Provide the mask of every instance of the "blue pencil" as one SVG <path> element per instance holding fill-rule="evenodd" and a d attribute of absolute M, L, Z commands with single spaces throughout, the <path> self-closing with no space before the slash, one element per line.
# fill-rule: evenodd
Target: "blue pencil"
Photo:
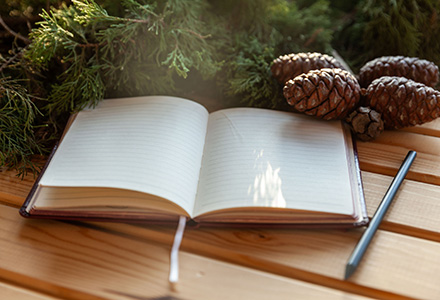
<path fill-rule="evenodd" d="M 372 218 L 367 229 L 364 232 L 362 236 L 351 255 L 346 266 L 345 279 L 348 279 L 354 272 L 358 266 L 373 237 L 379 226 L 391 203 L 406 175 L 417 154 L 416 152 L 411 150 L 408 153 L 391 184 L 388 189 L 375 213 Z"/>

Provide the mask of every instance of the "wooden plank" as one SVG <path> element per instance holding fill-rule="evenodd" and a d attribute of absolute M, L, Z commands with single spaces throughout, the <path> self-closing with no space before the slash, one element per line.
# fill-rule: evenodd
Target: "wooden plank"
<path fill-rule="evenodd" d="M 381 230 L 373 242 L 360 268 L 349 282 L 342 281 L 344 264 L 360 235 L 360 230 L 343 231 L 285 230 L 248 230 L 208 229 L 186 230 L 183 249 L 196 255 L 182 252 L 181 257 L 182 266 L 188 262 L 182 273 L 189 278 L 208 265 L 212 265 L 212 273 L 233 275 L 212 276 L 206 283 L 206 290 L 212 291 L 215 281 L 230 278 L 229 283 L 232 287 L 218 292 L 224 299 L 231 291 L 247 298 L 255 298 L 253 293 L 241 294 L 238 285 L 244 284 L 244 288 L 259 288 L 267 280 L 281 291 L 298 289 L 293 283 L 305 283 L 290 278 L 298 279 L 330 287 L 331 295 L 337 289 L 380 298 L 399 298 L 408 297 L 432 299 L 440 298 L 439 283 L 440 251 L 436 225 L 438 190 L 440 174 L 440 162 L 439 143 L 432 133 L 428 136 L 408 131 L 387 131 L 375 143 L 358 143 L 361 165 L 365 179 L 368 209 L 371 215 L 383 195 L 389 182 L 409 149 L 418 150 L 418 156 L 408 176 L 412 181 L 405 181 L 405 189 L 401 191 L 384 224 L 381 228 L 433 240 L 429 241 Z M 94 228 L 57 222 L 27 221 L 20 219 L 15 208 L 1 207 L 13 221 L 0 217 L 2 226 L 11 222 L 20 228 L 9 234 L 10 230 L 0 227 L 0 251 L 8 254 L 0 259 L 0 276 L 16 282 L 25 282 L 28 287 L 48 292 L 55 290 L 57 296 L 75 299 L 104 297 L 114 299 L 132 297 L 157 296 L 147 290 L 160 291 L 157 297 L 171 296 L 189 298 L 211 296 L 208 292 L 186 291 L 172 295 L 164 284 L 168 266 L 168 249 L 174 233 L 172 228 L 137 226 L 125 224 L 93 224 Z M 0 201 L 15 206 L 20 206 L 34 180 L 28 179 L 21 183 L 13 173 L 0 172 Z M 133 260 L 146 269 L 153 267 L 155 276 L 160 276 L 160 285 L 156 287 L 158 280 L 143 280 L 154 274 L 142 277 L 137 270 L 127 272 L 121 269 L 128 264 L 120 253 L 132 255 L 126 244 L 135 249 L 144 249 L 149 252 L 146 256 L 135 250 Z M 101 290 L 109 284 L 108 277 L 92 283 L 93 277 L 108 273 L 124 279 L 119 283 L 110 284 L 117 287 L 119 294 L 110 296 Z M 230 271 L 231 265 L 198 256 L 201 255 L 264 271 L 260 274 L 246 268 L 242 276 Z M 118 261 L 118 266 L 108 271 L 102 262 L 85 259 L 91 252 L 96 259 L 101 254 L 105 259 Z M 135 294 L 121 294 L 134 289 L 124 289 L 123 284 L 134 286 Z M 184 283 L 189 289 L 200 291 L 194 283 Z M 251 278 L 253 282 L 235 280 L 241 277 Z M 285 276 L 268 279 L 269 273 Z M 128 284 L 130 275 L 136 279 L 132 285 Z M 19 254 L 26 256 L 24 262 L 18 258 Z M 279 284 L 280 280 L 288 280 L 288 284 Z M 48 246 L 39 239 L 51 241 Z M 65 267 L 78 262 L 79 266 Z M 8 258 L 12 258 L 12 263 L 7 264 Z M 427 218 L 418 218 L 426 213 Z M 24 271 L 17 267 L 26 266 Z M 384 176 L 375 173 L 390 175 Z"/>
<path fill-rule="evenodd" d="M 411 235 L 440 242 L 440 223 L 438 219 L 440 215 L 440 186 L 409 180 L 404 181 L 391 206 L 380 228 L 404 234 Z M 362 176 L 369 217 L 373 215 L 392 181 L 393 177 L 363 171 Z"/>
<path fill-rule="evenodd" d="M 389 131 L 383 133 L 376 141 L 364 143 L 361 142 L 357 143 L 361 170 L 393 176 L 395 175 L 403 160 L 409 150 L 414 150 L 418 152 L 417 156 L 406 178 L 418 181 L 440 185 L 440 139 L 434 137 L 400 131 Z"/>
<path fill-rule="evenodd" d="M 34 182 L 36 178 L 31 174 L 29 174 L 23 178 L 17 177 L 17 173 L 13 170 L 5 170 L 0 169 L 0 203 L 4 203 L 9 204 L 16 206 L 21 205 L 31 189 Z"/>
<path fill-rule="evenodd" d="M 363 230 L 292 230 L 199 228 L 186 230 L 182 247 L 185 251 L 284 276 L 361 294 L 367 296 L 385 299 L 394 299 L 409 297 L 435 299 L 440 296 L 440 243 L 425 240 L 384 231 L 379 231 L 371 246 L 363 263 L 349 282 L 343 280 L 345 264 Z M 152 240 L 162 243 L 172 239 L 173 230 L 162 227 L 152 227 L 123 224 L 99 224 L 94 224 L 112 232 L 144 240 Z"/>
<path fill-rule="evenodd" d="M 440 156 L 440 139 L 435 137 L 425 135 L 402 131 L 389 131 L 382 134 L 376 141 L 372 142 L 373 143 L 398 147 L 406 149 L 412 149 L 417 151 L 421 153 L 428 154 L 435 156 Z M 364 144 L 363 142 L 358 144 Z"/>
<path fill-rule="evenodd" d="M 440 137 L 440 118 L 438 118 L 428 123 L 421 125 L 414 126 L 402 129 L 404 131 L 416 133 L 438 137 Z"/>
<path fill-rule="evenodd" d="M 377 141 L 368 143 L 358 142 L 358 148 L 361 170 L 393 176 L 394 176 L 408 150 L 413 149 L 417 151 L 418 155 L 408 175 L 409 179 L 440 185 L 440 139 L 433 137 L 401 131 L 386 131 Z M 26 176 L 23 181 L 19 179 L 14 171 L 2 171 L 0 174 L 0 202 L 17 206 L 21 205 L 30 190 L 35 179 L 32 175 Z"/>
<path fill-rule="evenodd" d="M 382 229 L 390 230 L 398 232 L 438 241 L 440 237 L 440 225 L 436 218 L 440 213 L 440 203 L 438 200 L 440 193 L 440 186 L 413 181 L 407 179 L 404 184 L 394 203 L 386 220 L 390 222 L 384 222 Z M 374 173 L 363 170 L 362 174 L 366 200 L 369 215 L 372 216 L 388 187 L 393 177 Z M 13 177 L 9 181 L 13 183 L 7 190 L 9 196 L 5 198 L 3 193 L 0 197 L 0 201 L 12 204 L 16 207 L 20 206 L 24 200 L 23 192 L 25 188 L 17 189 L 14 187 L 21 187 L 20 182 L 18 178 Z M 27 179 L 22 186 L 31 185 L 31 180 Z M 0 182 L 6 182 L 3 176 L 0 176 Z M 7 198 L 11 199 L 8 202 Z"/>
<path fill-rule="evenodd" d="M 55 300 L 60 299 L 50 296 L 49 296 L 29 290 L 0 281 L 0 291 L 1 299 L 25 300 Z"/>
<path fill-rule="evenodd" d="M 20 218 L 14 208 L 0 205 L 0 252 L 2 256 L 0 263 L 0 277 L 26 288 L 35 289 L 67 299 L 265 299 L 269 298 L 280 299 L 366 299 L 357 295 L 242 267 L 184 252 L 180 252 L 180 280 L 175 291 L 171 290 L 168 283 L 169 257 L 170 244 L 158 245 L 141 238 L 112 234 L 108 231 L 101 231 L 88 227 L 55 221 L 27 220 Z"/>

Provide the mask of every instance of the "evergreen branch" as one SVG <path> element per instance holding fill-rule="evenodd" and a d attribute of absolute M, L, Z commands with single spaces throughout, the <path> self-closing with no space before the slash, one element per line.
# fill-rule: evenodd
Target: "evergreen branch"
<path fill-rule="evenodd" d="M 25 175 L 29 169 L 34 172 L 38 172 L 38 167 L 33 163 L 31 159 L 34 154 L 42 154 L 44 150 L 38 143 L 34 134 L 35 127 L 34 123 L 36 115 L 40 113 L 32 101 L 30 96 L 22 86 L 19 81 L 6 78 L 0 78 L 0 165 L 16 169 L 19 175 Z"/>
<path fill-rule="evenodd" d="M 187 32 L 192 34 L 198 38 L 202 40 L 212 37 L 212 35 L 211 34 L 203 35 L 199 34 L 201 33 L 194 32 L 196 31 L 189 29 L 185 28 L 180 30 L 188 31 Z"/>
<path fill-rule="evenodd" d="M 358 69 L 369 60 L 380 56 L 389 55 L 415 56 L 429 60 L 440 66 L 440 41 L 438 37 L 440 33 L 440 24 L 436 21 L 440 11 L 440 2 L 429 0 L 410 1 L 398 0 L 392 1 L 362 0 L 356 6 L 356 10 L 347 23 L 336 37 L 333 43 L 339 45 L 339 52 Z"/>
<path fill-rule="evenodd" d="M 152 1 L 123 0 L 124 15 L 119 10 L 115 16 L 93 0 L 72 0 L 71 5 L 63 5 L 58 9 L 45 10 L 41 14 L 42 20 L 29 36 L 31 43 L 24 53 L 21 63 L 30 65 L 31 73 L 40 72 L 45 78 L 44 82 L 39 79 L 47 94 L 47 101 L 41 109 L 45 114 L 38 124 L 48 124 L 52 120 L 57 128 L 64 116 L 88 106 L 94 106 L 105 97 L 125 97 L 138 95 L 157 94 L 179 95 L 207 93 L 218 98 L 240 99 L 242 104 L 282 109 L 285 102 L 280 95 L 281 88 L 271 77 L 269 69 L 272 60 L 287 49 L 291 52 L 312 49 L 316 51 L 330 48 L 331 29 L 328 13 L 329 0 L 317 0 L 310 4 L 301 4 L 301 10 L 295 2 L 275 0 L 243 0 L 237 1 L 209 0 L 180 0 Z M 9 132 L 4 141 L 8 148 L 0 152 L 4 162 L 13 153 L 18 153 L 16 157 L 38 152 L 36 148 L 15 147 L 17 140 L 30 139 L 33 133 L 43 131 L 35 124 L 35 115 L 32 122 L 25 123 L 23 114 L 21 118 L 27 134 Z M 4 113 L 0 119 L 10 125 L 12 113 L 3 108 Z M 58 133 L 50 132 L 51 137 L 55 138 Z M 25 110 L 34 110 L 30 106 Z"/>
<path fill-rule="evenodd" d="M 76 45 L 76 47 L 83 48 L 91 48 L 98 49 L 106 45 L 106 42 L 102 42 L 104 43 L 92 43 L 80 44 Z"/>
<path fill-rule="evenodd" d="M 274 47 L 264 47 L 255 38 L 241 45 L 242 48 L 236 59 L 231 62 L 229 68 L 230 72 L 226 75 L 228 79 L 228 85 L 225 90 L 231 95 L 240 96 L 242 102 L 247 105 L 251 106 L 285 110 L 286 108 L 286 103 L 281 93 L 281 88 L 270 74 L 270 66 L 274 53 Z"/>
<path fill-rule="evenodd" d="M 103 22 L 120 23 L 133 23 L 150 24 L 150 15 L 155 15 L 153 12 L 145 7 L 141 6 L 139 3 L 132 1 L 125 0 L 122 4 L 130 3 L 132 8 L 137 7 L 137 9 L 142 7 L 144 12 L 147 16 L 145 19 L 141 18 L 135 19 L 135 18 L 111 16 L 100 5 L 93 1 L 83 0 L 74 0 L 72 1 L 80 12 L 75 18 L 78 22 L 87 26 L 94 24 L 98 24 Z"/>
<path fill-rule="evenodd" d="M 62 83 L 54 85 L 48 99 L 48 104 L 46 108 L 48 111 L 56 115 L 60 115 L 66 112 L 73 112 L 78 111 L 88 106 L 95 107 L 97 103 L 103 99 L 104 93 L 104 85 L 100 75 L 97 71 L 99 67 L 90 67 L 86 68 L 78 64 L 66 71 L 66 76 L 63 78 Z"/>
<path fill-rule="evenodd" d="M 4 62 L 0 67 L 0 73 L 2 73 L 5 69 L 9 67 L 11 63 L 12 63 L 21 57 L 22 57 L 23 53 L 23 50 L 26 48 L 20 50 L 20 51 L 16 53 L 12 56 L 10 57 L 6 60 Z M 2 58 L 1 56 L 0 54 L 0 58 Z"/>
<path fill-rule="evenodd" d="M 10 28 L 9 27 L 4 21 L 1 15 L 0 16 L 0 25 L 2 25 L 4 29 L 10 33 L 12 35 L 17 38 L 21 40 L 26 44 L 29 44 L 30 42 L 31 41 L 27 38 L 21 35 L 21 34 L 14 31 Z"/>

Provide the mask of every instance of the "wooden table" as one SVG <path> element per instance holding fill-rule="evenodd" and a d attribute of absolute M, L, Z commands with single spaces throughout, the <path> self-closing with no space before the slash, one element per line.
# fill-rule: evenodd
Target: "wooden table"
<path fill-rule="evenodd" d="M 369 214 L 373 214 L 408 150 L 415 149 L 418 155 L 403 185 L 356 273 L 347 281 L 343 280 L 345 264 L 364 229 L 340 230 L 310 230 L 224 229 L 190 229 L 185 232 L 180 254 L 180 280 L 175 291 L 171 291 L 168 281 L 170 247 L 174 236 L 174 228 L 108 223 L 73 223 L 57 221 L 27 220 L 19 216 L 18 211 L 34 180 L 31 175 L 20 181 L 11 170 L 0 172 L 0 299 L 9 299 L 219 299 L 365 299 L 372 298 L 395 299 L 419 298 L 424 299 L 440 299 L 440 120 L 403 131 L 388 131 L 373 143 L 358 143 L 360 161 Z"/>

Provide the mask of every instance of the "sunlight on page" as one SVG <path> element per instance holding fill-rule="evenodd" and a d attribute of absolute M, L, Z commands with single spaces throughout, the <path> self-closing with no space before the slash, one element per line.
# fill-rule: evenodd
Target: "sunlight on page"
<path fill-rule="evenodd" d="M 281 168 L 279 167 L 274 170 L 269 162 L 266 162 L 266 167 L 264 164 L 258 163 L 260 158 L 262 158 L 264 154 L 264 150 L 262 150 L 257 154 L 257 158 L 255 164 L 255 168 L 258 173 L 255 177 L 254 184 L 249 185 L 248 194 L 253 196 L 253 204 L 256 205 L 261 204 L 261 199 L 265 199 L 265 205 L 269 207 L 275 207 L 286 208 L 286 201 L 283 195 L 282 188 L 282 180 L 279 174 Z"/>
<path fill-rule="evenodd" d="M 198 215 L 212 211 L 237 207 L 270 207 L 289 208 L 299 210 L 322 211 L 331 213 L 352 214 L 354 209 L 347 162 L 347 155 L 344 136 L 341 122 L 326 122 L 298 114 L 260 109 L 245 109 L 235 108 L 212 113 L 209 118 L 208 129 L 196 203 L 195 214 Z"/>

